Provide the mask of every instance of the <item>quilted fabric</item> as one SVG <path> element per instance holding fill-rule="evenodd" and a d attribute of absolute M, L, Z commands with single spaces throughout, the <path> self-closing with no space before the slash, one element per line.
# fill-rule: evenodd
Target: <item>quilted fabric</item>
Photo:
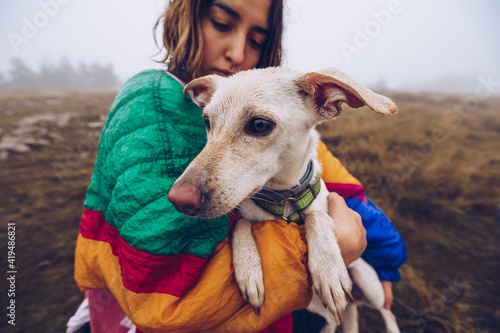
<path fill-rule="evenodd" d="M 217 244 L 225 238 L 229 225 L 227 217 L 209 220 L 188 217 L 179 213 L 167 199 L 167 194 L 174 182 L 187 166 L 202 149 L 206 142 L 206 131 L 199 107 L 191 101 L 183 97 L 181 84 L 163 71 L 151 70 L 141 73 L 128 81 L 116 98 L 104 127 L 99 146 L 98 155 L 84 205 L 87 209 L 102 212 L 109 224 L 117 229 L 121 237 L 132 247 L 152 254 L 165 255 L 174 254 L 182 252 L 206 258 L 210 255 Z"/>

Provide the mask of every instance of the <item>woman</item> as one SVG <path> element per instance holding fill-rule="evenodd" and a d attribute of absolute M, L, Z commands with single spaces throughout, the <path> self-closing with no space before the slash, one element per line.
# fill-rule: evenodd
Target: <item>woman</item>
<path fill-rule="evenodd" d="M 230 245 L 226 238 L 236 216 L 207 220 L 200 220 L 182 215 L 168 202 L 166 195 L 175 180 L 205 145 L 205 129 L 200 109 L 191 100 L 182 97 L 183 84 L 191 79 L 208 74 L 228 75 L 257 67 L 280 66 L 282 54 L 281 44 L 283 5 L 281 0 L 172 0 L 163 16 L 167 71 L 145 71 L 128 81 L 117 96 L 103 130 L 93 175 L 87 192 L 75 256 L 75 277 L 80 288 L 85 291 L 90 304 L 91 325 L 94 331 L 109 330 L 109 325 L 119 325 L 126 314 L 139 329 L 150 332 L 259 331 L 274 323 L 273 328 L 281 332 L 292 330 L 290 312 L 307 307 L 311 294 L 306 267 L 306 247 L 302 228 L 281 220 L 264 222 L 255 226 L 254 231 L 262 256 L 266 293 L 266 298 L 260 316 L 255 316 L 252 308 L 242 298 L 232 273 Z M 339 243 L 346 265 L 359 257 L 366 246 L 365 230 L 357 213 L 349 209 L 341 196 L 332 192 L 329 198 L 329 213 L 337 223 Z M 364 200 L 362 187 L 322 145 L 318 154 L 327 166 L 324 174 L 333 189 L 337 188 L 359 206 Z"/>

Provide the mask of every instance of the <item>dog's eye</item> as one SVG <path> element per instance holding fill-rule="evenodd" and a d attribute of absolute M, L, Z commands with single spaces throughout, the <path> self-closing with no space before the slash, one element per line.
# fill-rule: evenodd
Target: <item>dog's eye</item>
<path fill-rule="evenodd" d="M 208 130 L 210 130 L 210 122 L 208 116 L 204 115 L 203 116 L 205 122 L 206 128 Z"/>
<path fill-rule="evenodd" d="M 268 134 L 274 129 L 275 125 L 275 123 L 269 120 L 261 118 L 254 118 L 247 124 L 247 128 L 246 129 L 249 134 L 257 136 L 263 136 Z"/>

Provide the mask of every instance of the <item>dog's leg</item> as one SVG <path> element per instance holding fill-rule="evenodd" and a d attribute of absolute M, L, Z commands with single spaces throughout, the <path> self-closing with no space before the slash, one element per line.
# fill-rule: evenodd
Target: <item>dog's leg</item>
<path fill-rule="evenodd" d="M 342 329 L 343 333 L 359 333 L 358 312 L 357 306 L 355 303 L 351 303 L 346 309 L 345 312 L 345 316 L 344 318 L 345 320 L 342 326 Z"/>
<path fill-rule="evenodd" d="M 385 297 L 382 285 L 374 268 L 362 259 L 360 258 L 349 265 L 349 269 L 353 281 L 356 285 L 362 291 L 363 295 L 371 306 L 380 312 L 385 322 L 387 332 L 392 333 L 399 333 L 400 331 L 395 317 L 391 311 L 384 308 L 384 299 Z"/>
<path fill-rule="evenodd" d="M 232 236 L 232 249 L 234 272 L 236 280 L 242 293 L 244 299 L 250 303 L 253 307 L 256 315 L 260 315 L 260 311 L 264 300 L 264 286 L 261 259 L 252 231 L 252 223 L 244 219 L 240 219 L 235 224 Z"/>
<path fill-rule="evenodd" d="M 352 299 L 350 292 L 352 287 L 352 283 L 350 279 L 346 268 L 336 239 L 334 222 L 326 212 L 318 211 L 312 211 L 307 213 L 305 221 L 305 226 L 308 249 L 308 265 L 313 283 L 313 287 L 322 301 L 324 306 L 328 308 L 335 317 L 338 325 L 341 324 L 344 310 L 348 303 L 347 298 Z"/>
<path fill-rule="evenodd" d="M 354 283 L 363 293 L 364 298 L 373 306 L 377 308 L 382 308 L 384 303 L 384 293 L 382 285 L 374 268 L 365 261 L 360 258 L 352 262 L 349 266 L 349 271 L 352 279 Z"/>
<path fill-rule="evenodd" d="M 325 319 L 325 324 L 319 333 L 335 333 L 337 326 L 336 320 L 332 313 L 327 309 L 323 307 L 322 302 L 317 294 L 313 292 L 313 297 L 310 304 L 307 308 L 308 311 L 315 313 L 319 315 Z"/>
<path fill-rule="evenodd" d="M 400 330 L 396 320 L 396 318 L 392 312 L 393 311 L 388 310 L 384 308 L 379 309 L 379 310 L 385 322 L 386 327 L 386 331 L 389 333 L 400 333 Z"/>

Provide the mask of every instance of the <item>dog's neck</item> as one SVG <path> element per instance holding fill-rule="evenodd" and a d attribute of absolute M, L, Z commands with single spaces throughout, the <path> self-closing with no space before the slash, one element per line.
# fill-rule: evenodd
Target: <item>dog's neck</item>
<path fill-rule="evenodd" d="M 319 165 L 317 162 L 317 154 L 316 150 L 319 139 L 319 137 L 316 131 L 312 131 L 310 136 L 304 153 L 292 162 L 287 165 L 273 176 L 264 186 L 264 188 L 275 190 L 284 190 L 289 189 L 299 184 L 300 179 L 304 176 L 307 170 L 309 162 L 311 159 L 314 163 L 314 172 L 313 181 L 316 175 L 321 172 Z"/>

